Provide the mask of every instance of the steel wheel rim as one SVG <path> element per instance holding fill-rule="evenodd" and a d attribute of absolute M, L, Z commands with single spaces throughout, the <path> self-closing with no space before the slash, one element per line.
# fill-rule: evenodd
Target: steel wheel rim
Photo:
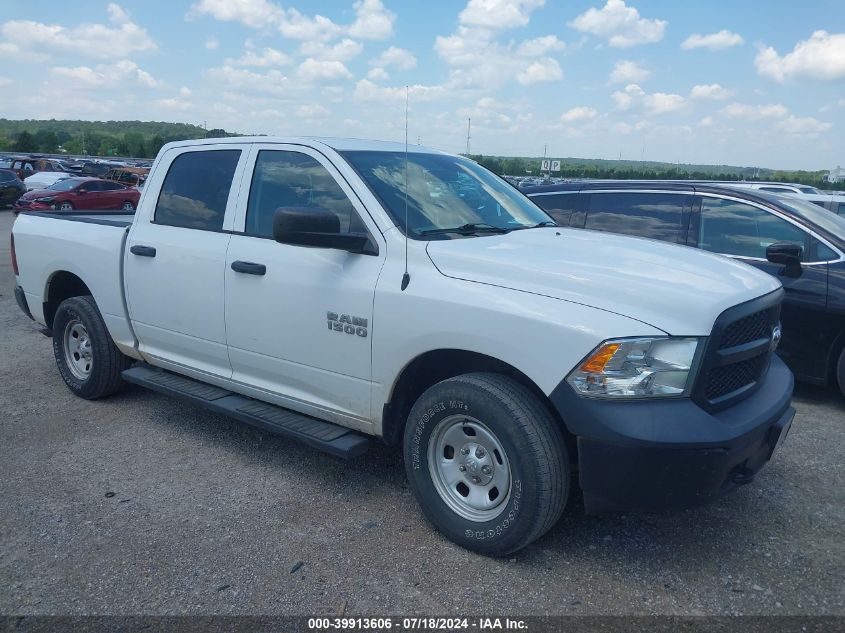
<path fill-rule="evenodd" d="M 429 442 L 428 457 L 429 472 L 436 491 L 442 500 L 458 515 L 473 522 L 485 522 L 494 519 L 504 511 L 511 494 L 511 475 L 509 461 L 501 443 L 487 426 L 475 418 L 455 414 L 444 419 L 434 429 Z"/>
<path fill-rule="evenodd" d="M 130 202 L 125 202 L 123 205 L 123 210 L 128 211 L 134 210 L 134 205 Z"/>
<path fill-rule="evenodd" d="M 73 209 L 72 205 L 69 203 L 60 203 L 59 209 L 64 211 L 68 211 Z"/>
<path fill-rule="evenodd" d="M 76 378 L 83 381 L 87 379 L 90 375 L 93 364 L 93 352 L 91 339 L 84 325 L 77 319 L 72 319 L 65 327 L 62 342 L 67 367 Z"/>

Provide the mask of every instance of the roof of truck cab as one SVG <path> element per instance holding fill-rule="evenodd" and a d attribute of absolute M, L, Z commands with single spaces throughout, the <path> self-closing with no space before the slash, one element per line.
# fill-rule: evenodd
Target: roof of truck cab
<path fill-rule="evenodd" d="M 367 151 L 404 152 L 406 147 L 403 142 L 396 142 L 364 139 L 325 137 L 288 137 L 266 136 L 243 136 L 219 138 L 197 139 L 173 142 L 164 146 L 166 149 L 216 144 L 249 144 L 253 143 L 270 144 L 284 144 L 303 145 L 311 147 L 322 145 L 340 152 L 349 151 Z M 419 145 L 409 144 L 406 149 L 410 153 L 425 153 L 446 154 L 448 153 Z"/>

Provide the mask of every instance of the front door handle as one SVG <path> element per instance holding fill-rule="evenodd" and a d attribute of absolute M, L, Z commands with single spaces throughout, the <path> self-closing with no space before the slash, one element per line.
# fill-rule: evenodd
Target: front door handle
<path fill-rule="evenodd" d="M 262 276 L 266 274 L 266 265 L 255 263 L 237 260 L 231 263 L 231 267 L 233 271 L 248 274 Z"/>
<path fill-rule="evenodd" d="M 130 252 L 135 255 L 146 257 L 156 257 L 156 248 L 150 246 L 140 245 L 134 245 L 130 247 Z"/>

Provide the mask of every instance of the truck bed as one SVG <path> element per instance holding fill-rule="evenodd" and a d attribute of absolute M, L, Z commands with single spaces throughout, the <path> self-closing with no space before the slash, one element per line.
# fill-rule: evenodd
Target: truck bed
<path fill-rule="evenodd" d="M 124 348 L 133 348 L 136 342 L 128 320 L 122 280 L 124 246 L 134 214 L 120 211 L 110 212 L 83 211 L 57 212 L 21 212 L 15 220 L 14 233 L 16 251 L 22 255 L 18 281 L 24 290 L 27 303 L 36 322 L 48 326 L 44 305 L 50 298 L 52 288 L 54 292 L 72 275 L 84 280 L 102 315 L 109 331 L 118 346 Z M 63 278 L 57 280 L 54 271 L 63 271 Z"/>

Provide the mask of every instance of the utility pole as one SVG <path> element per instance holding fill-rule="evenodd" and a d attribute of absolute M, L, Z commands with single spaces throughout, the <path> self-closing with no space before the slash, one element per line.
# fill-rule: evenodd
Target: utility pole
<path fill-rule="evenodd" d="M 471 134 L 470 136 L 471 128 L 471 118 L 468 118 L 467 134 L 466 145 L 466 155 L 469 156 L 470 154 L 470 144 Z"/>

